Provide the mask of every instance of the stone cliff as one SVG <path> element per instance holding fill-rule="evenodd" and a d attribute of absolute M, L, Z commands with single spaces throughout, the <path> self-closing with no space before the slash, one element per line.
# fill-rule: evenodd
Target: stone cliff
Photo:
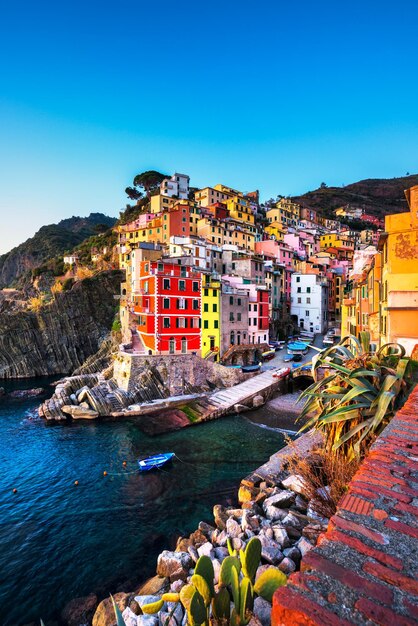
<path fill-rule="evenodd" d="M 82 365 L 84 361 L 96 353 L 103 342 L 108 338 L 117 307 L 117 302 L 114 298 L 119 292 L 122 275 L 121 271 L 110 271 L 101 273 L 92 278 L 76 283 L 70 291 L 57 294 L 52 302 L 44 306 L 37 312 L 15 308 L 6 300 L 0 301 L 0 378 L 20 378 L 59 374 L 69 374 Z"/>

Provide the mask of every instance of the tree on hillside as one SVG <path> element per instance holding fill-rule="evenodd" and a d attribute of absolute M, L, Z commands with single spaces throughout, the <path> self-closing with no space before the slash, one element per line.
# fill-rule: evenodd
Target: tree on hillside
<path fill-rule="evenodd" d="M 137 200 L 141 198 L 144 194 L 137 188 L 142 188 L 145 192 L 148 198 L 150 198 L 154 190 L 156 190 L 161 183 L 167 176 L 157 171 L 151 170 L 137 175 L 133 181 L 133 187 L 127 187 L 125 191 L 129 198 Z"/>

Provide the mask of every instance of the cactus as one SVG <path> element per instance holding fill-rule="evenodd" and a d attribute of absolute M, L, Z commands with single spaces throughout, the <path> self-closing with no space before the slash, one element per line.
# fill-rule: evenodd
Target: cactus
<path fill-rule="evenodd" d="M 277 569 L 272 567 L 267 570 L 254 582 L 261 555 L 261 542 L 257 537 L 253 537 L 248 543 L 245 549 L 241 550 L 238 558 L 229 541 L 228 546 L 230 554 L 222 562 L 219 577 L 218 590 L 215 594 L 213 564 L 209 557 L 205 556 L 200 557 L 196 563 L 195 572 L 189 583 L 182 587 L 179 594 L 175 593 L 167 593 L 162 595 L 161 600 L 141 607 L 146 614 L 159 612 L 165 602 L 181 602 L 187 614 L 189 626 L 207 626 L 211 615 L 214 622 L 226 626 L 246 626 L 250 621 L 253 609 L 254 597 L 258 595 L 271 602 L 274 591 L 286 583 L 286 576 Z M 115 612 L 117 619 L 117 626 L 125 626 L 119 610 L 114 603 Z M 231 612 L 231 599 L 234 605 Z"/>
<path fill-rule="evenodd" d="M 209 587 L 206 581 L 202 576 L 198 574 L 194 574 L 191 578 L 191 584 L 193 584 L 202 597 L 204 601 L 205 606 L 207 607 L 210 605 L 212 597 Z"/>
<path fill-rule="evenodd" d="M 141 610 L 146 614 L 153 614 L 159 612 L 162 608 L 164 604 L 164 601 L 165 600 L 161 599 L 157 601 L 152 603 L 146 604 L 141 607 Z"/>
<path fill-rule="evenodd" d="M 228 536 L 227 541 L 227 548 L 230 556 L 237 556 L 237 550 L 233 548 L 233 545 L 231 540 Z"/>
<path fill-rule="evenodd" d="M 250 621 L 251 616 L 250 614 L 253 608 L 253 586 L 251 580 L 245 576 L 241 582 L 240 589 L 240 601 L 239 610 L 240 624 L 245 625 Z"/>
<path fill-rule="evenodd" d="M 175 603 L 180 601 L 180 595 L 177 593 L 166 593 L 162 595 L 161 599 L 166 602 L 168 602 Z"/>
<path fill-rule="evenodd" d="M 225 588 L 221 588 L 214 598 L 212 604 L 212 612 L 214 617 L 219 620 L 225 620 L 229 621 L 230 615 L 230 596 L 228 590 Z"/>
<path fill-rule="evenodd" d="M 200 625 L 208 620 L 208 612 L 203 598 L 196 588 L 192 596 L 190 604 L 189 615 L 192 619 L 192 624 L 201 626 Z"/>
<path fill-rule="evenodd" d="M 250 581 L 254 582 L 255 577 L 257 569 L 259 565 L 261 557 L 261 543 L 259 539 L 253 536 L 248 543 L 245 549 L 240 551 L 240 557 L 242 568 L 244 575 L 250 579 Z"/>
<path fill-rule="evenodd" d="M 235 569 L 239 575 L 241 569 L 241 565 L 239 559 L 233 556 L 227 556 L 223 561 L 221 567 L 219 578 L 219 584 L 221 587 L 230 585 L 231 583 L 232 570 Z"/>
<path fill-rule="evenodd" d="M 195 573 L 197 575 L 201 575 L 205 580 L 209 587 L 210 592 L 212 597 L 213 597 L 215 593 L 214 586 L 214 570 L 212 562 L 210 558 L 206 555 L 202 555 L 198 560 L 196 564 Z"/>
<path fill-rule="evenodd" d="M 286 584 L 287 578 L 283 573 L 278 570 L 274 568 L 269 568 L 261 574 L 255 583 L 254 588 L 255 592 L 264 599 L 271 603 L 273 594 L 277 588 Z"/>

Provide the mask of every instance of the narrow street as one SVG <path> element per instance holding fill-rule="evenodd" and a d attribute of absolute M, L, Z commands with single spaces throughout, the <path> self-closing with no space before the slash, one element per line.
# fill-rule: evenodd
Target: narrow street
<path fill-rule="evenodd" d="M 292 368 L 293 361 L 285 362 L 284 359 L 289 356 L 287 353 L 287 347 L 285 344 L 282 349 L 276 352 L 276 356 L 271 360 L 264 363 L 261 368 L 261 372 L 267 371 L 273 369 L 284 367 L 288 367 Z M 299 367 L 305 363 L 308 363 L 316 351 L 311 348 L 309 348 L 308 352 L 303 358 L 301 362 L 293 363 Z M 319 348 L 323 348 L 323 334 L 316 334 L 312 344 Z"/>

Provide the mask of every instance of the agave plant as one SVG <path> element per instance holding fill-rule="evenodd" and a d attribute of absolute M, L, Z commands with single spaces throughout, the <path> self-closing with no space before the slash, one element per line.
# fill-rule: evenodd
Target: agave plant
<path fill-rule="evenodd" d="M 376 352 L 370 351 L 370 333 L 362 332 L 358 338 L 352 335 L 342 338 L 340 342 L 322 351 L 313 357 L 311 366 L 314 383 L 301 393 L 299 400 L 304 399 L 305 403 L 299 419 L 309 418 L 300 431 L 314 427 L 322 431 L 325 437 L 325 445 L 328 450 L 344 454 L 349 459 L 354 457 L 361 458 L 365 453 L 375 438 L 387 424 L 403 400 L 407 385 L 404 378 L 409 361 L 405 356 L 405 349 L 399 344 L 385 344 Z"/>

